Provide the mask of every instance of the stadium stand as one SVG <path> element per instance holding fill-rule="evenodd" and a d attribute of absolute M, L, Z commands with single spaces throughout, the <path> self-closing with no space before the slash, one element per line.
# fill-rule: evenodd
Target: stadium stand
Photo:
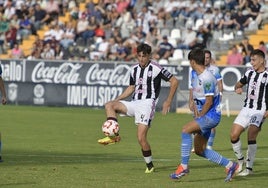
<path fill-rule="evenodd" d="M 46 34 L 51 28 L 51 23 L 55 25 L 59 24 L 62 30 L 66 30 L 66 25 L 71 22 L 75 28 L 78 26 L 78 21 L 83 15 L 94 27 L 94 36 L 91 38 L 88 32 L 78 36 L 75 29 L 75 37 L 73 43 L 66 49 L 61 50 L 68 55 L 61 56 L 65 59 L 72 59 L 79 60 L 80 58 L 90 60 L 90 52 L 98 50 L 100 44 L 104 38 L 108 39 L 112 37 L 116 40 L 113 47 L 109 44 L 107 55 L 100 60 L 115 60 L 110 58 L 109 53 L 113 53 L 112 51 L 122 50 L 127 54 L 123 60 L 129 61 L 133 61 L 136 57 L 131 53 L 135 53 L 135 47 L 137 43 L 146 41 L 150 43 L 155 50 L 160 43 L 162 36 L 167 35 L 174 48 L 174 52 L 178 53 L 168 58 L 168 63 L 179 63 L 175 60 L 185 62 L 187 56 L 176 50 L 184 36 L 186 28 L 191 28 L 196 34 L 193 47 L 209 48 L 215 55 L 215 60 L 218 65 L 226 65 L 227 56 L 230 52 L 230 47 L 235 44 L 238 45 L 245 36 L 249 38 L 249 42 L 256 48 L 258 48 L 262 40 L 267 47 L 268 41 L 268 22 L 267 20 L 268 0 L 259 0 L 255 7 L 254 11 L 258 10 L 260 16 L 251 16 L 251 9 L 256 1 L 250 0 L 242 5 L 237 0 L 227 1 L 185 1 L 165 0 L 151 1 L 147 0 L 143 1 L 123 0 L 106 1 L 102 0 L 75 0 L 65 1 L 49 0 L 49 2 L 61 2 L 58 17 L 53 17 L 50 23 L 45 24 L 36 32 L 41 39 L 45 40 Z M 27 38 L 23 39 L 20 46 L 24 52 L 26 58 L 40 58 L 40 56 L 33 57 L 32 52 L 36 37 L 32 34 Z M 243 30 L 239 29 L 235 23 L 234 20 L 239 10 L 249 10 L 243 11 L 243 15 L 251 21 L 247 27 Z M 10 50 L 6 44 L 1 44 L 1 36 L 0 39 L 0 45 L 3 45 L 0 49 L 0 58 L 10 58 Z M 147 41 L 147 36 L 150 28 L 155 28 L 159 31 L 150 37 L 150 41 Z M 0 6 L 0 18 L 5 16 L 5 3 Z M 34 5 L 28 3 L 32 1 L 22 1 L 30 10 Z M 18 6 L 16 1 L 9 0 L 15 9 Z M 96 19 L 95 23 L 91 23 L 91 16 Z M 118 43 L 122 43 L 123 49 L 118 48 Z M 231 14 L 231 18 L 227 17 L 227 12 Z M 46 1 L 40 1 L 42 6 Z M 87 41 L 80 40 L 85 37 Z"/>

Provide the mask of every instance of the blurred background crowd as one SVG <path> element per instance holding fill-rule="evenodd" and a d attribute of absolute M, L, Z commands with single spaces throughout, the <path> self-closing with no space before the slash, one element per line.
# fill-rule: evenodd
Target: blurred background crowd
<path fill-rule="evenodd" d="M 214 55 L 223 51 L 230 51 L 226 60 L 226 64 L 233 65 L 241 65 L 249 62 L 248 57 L 254 46 L 249 43 L 248 34 L 263 29 L 268 19 L 268 0 L 148 0 L 0 0 L 0 54 L 8 54 L 9 58 L 45 59 L 54 60 L 105 61 L 135 61 L 136 46 L 140 43 L 145 42 L 151 45 L 153 50 L 153 58 L 158 60 L 162 63 L 174 63 L 185 58 L 188 51 L 195 47 L 210 49 Z M 258 41 L 258 47 L 267 54 L 267 39 Z"/>

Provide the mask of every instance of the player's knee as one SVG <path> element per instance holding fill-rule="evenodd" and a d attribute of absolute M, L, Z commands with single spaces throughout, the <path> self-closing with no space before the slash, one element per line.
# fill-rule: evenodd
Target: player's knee
<path fill-rule="evenodd" d="M 239 140 L 239 135 L 232 132 L 230 134 L 230 138 L 231 142 L 235 142 Z"/>
<path fill-rule="evenodd" d="M 203 156 L 204 150 L 203 148 L 195 148 L 195 154 L 199 156 Z"/>
<path fill-rule="evenodd" d="M 112 101 L 107 102 L 105 105 L 105 109 L 107 110 L 115 108 L 114 107 L 114 102 Z"/>

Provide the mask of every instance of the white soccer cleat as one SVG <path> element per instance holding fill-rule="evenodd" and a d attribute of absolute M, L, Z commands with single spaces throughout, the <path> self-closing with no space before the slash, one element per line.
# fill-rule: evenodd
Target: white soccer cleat
<path fill-rule="evenodd" d="M 242 160 L 238 160 L 238 164 L 239 166 L 237 170 L 238 173 L 242 172 L 244 161 L 244 159 L 240 159 Z"/>
<path fill-rule="evenodd" d="M 237 174 L 237 176 L 247 176 L 253 174 L 253 171 L 249 169 L 244 169 L 243 171 Z"/>

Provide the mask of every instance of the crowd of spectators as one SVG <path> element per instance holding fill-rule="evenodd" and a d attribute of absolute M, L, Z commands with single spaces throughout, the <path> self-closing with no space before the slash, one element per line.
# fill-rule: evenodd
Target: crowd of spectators
<path fill-rule="evenodd" d="M 136 48 L 139 43 L 145 42 L 153 46 L 153 58 L 158 59 L 167 59 L 171 57 L 175 49 L 189 50 L 195 47 L 208 48 L 211 40 L 217 40 L 216 33 L 233 32 L 243 36 L 245 29 L 255 26 L 255 29 L 262 27 L 263 21 L 268 19 L 268 0 L 226 0 L 222 1 L 210 0 L 85 0 L 4 0 L 0 0 L 0 53 L 7 49 L 12 49 L 11 58 L 75 60 L 88 60 L 131 61 L 135 59 L 135 54 Z M 30 55 L 25 56 L 23 52 L 18 53 L 20 47 L 23 43 L 30 35 L 35 35 L 36 39 L 31 49 Z M 170 37 L 170 33 L 173 28 L 178 28 L 181 32 L 180 36 L 171 42 Z M 37 31 L 45 27 L 48 28 L 44 35 L 44 38 L 40 38 Z M 60 21 L 59 16 L 69 15 L 69 19 L 66 23 Z M 86 7 L 82 10 L 79 5 L 82 2 L 86 2 Z M 12 51 L 16 52 L 14 56 Z"/>

